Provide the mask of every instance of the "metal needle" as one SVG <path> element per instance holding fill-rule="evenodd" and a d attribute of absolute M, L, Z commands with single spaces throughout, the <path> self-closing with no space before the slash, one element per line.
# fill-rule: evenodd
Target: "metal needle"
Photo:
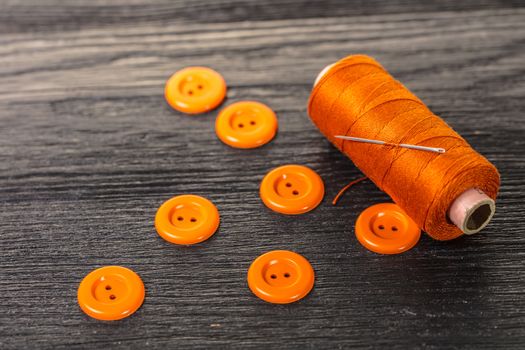
<path fill-rule="evenodd" d="M 384 141 L 355 137 L 339 135 L 335 135 L 336 138 L 357 142 L 369 143 L 373 144 L 384 145 L 392 145 L 404 148 L 418 150 L 431 152 L 438 153 L 444 153 L 447 151 L 443 148 L 429 147 L 410 144 L 392 144 Z"/>

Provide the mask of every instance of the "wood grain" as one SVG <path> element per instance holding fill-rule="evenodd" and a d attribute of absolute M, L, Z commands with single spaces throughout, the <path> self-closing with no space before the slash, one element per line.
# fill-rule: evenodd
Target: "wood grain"
<path fill-rule="evenodd" d="M 525 347 L 525 240 L 524 231 L 525 125 L 525 9 L 510 1 L 475 1 L 420 4 L 410 1 L 379 2 L 303 1 L 214 2 L 178 1 L 77 1 L 66 4 L 50 0 L 39 2 L 0 1 L 0 280 L 0 348 L 254 348 L 424 348 L 517 349 Z M 353 233 L 353 223 L 363 208 L 389 199 L 368 181 L 354 187 L 335 208 L 329 203 L 340 188 L 360 174 L 356 168 L 324 139 L 307 118 L 306 104 L 314 77 L 327 64 L 353 52 L 371 54 L 499 168 L 503 179 L 494 220 L 481 234 L 448 242 L 436 242 L 425 236 L 413 250 L 398 256 L 380 256 L 361 248 Z M 229 87 L 227 104 L 244 99 L 260 100 L 275 109 L 279 119 L 279 134 L 273 142 L 257 150 L 236 150 L 223 145 L 213 134 L 216 111 L 192 118 L 171 110 L 163 100 L 163 85 L 170 73 L 189 65 L 209 65 L 223 74 Z M 148 293 L 144 304 L 134 316 L 115 323 L 98 322 L 82 314 L 75 301 L 78 282 L 92 269 L 109 263 L 132 267 L 143 278 Z M 256 256 L 271 249 L 291 249 L 309 258 L 316 272 L 316 286 L 307 298 L 290 306 L 269 305 L 254 297 L 245 283 L 247 267 Z M 164 200 L 182 192 L 207 196 L 221 210 L 221 229 L 209 240 L 195 247 L 176 247 L 159 238 L 152 224 L 155 211 Z M 293 218 L 268 211 L 258 197 L 258 185 L 269 168 L 289 163 L 304 164 L 319 172 L 325 182 L 327 194 L 319 209 Z"/>

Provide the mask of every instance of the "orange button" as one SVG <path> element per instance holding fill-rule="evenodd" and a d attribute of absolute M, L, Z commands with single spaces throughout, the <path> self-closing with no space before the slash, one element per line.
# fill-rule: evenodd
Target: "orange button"
<path fill-rule="evenodd" d="M 382 203 L 371 206 L 363 211 L 358 218 L 355 225 L 356 237 L 363 246 L 374 252 L 384 254 L 397 254 L 408 250 L 415 246 L 419 240 L 421 231 L 415 222 L 398 206 L 392 203 Z"/>
<path fill-rule="evenodd" d="M 219 212 L 213 203 L 207 199 L 194 195 L 181 195 L 172 198 L 162 204 L 157 211 L 155 218 L 155 226 L 159 235 L 166 240 L 172 243 L 184 245 L 189 245 L 198 243 L 204 241 L 214 234 L 219 225 Z"/>
<path fill-rule="evenodd" d="M 118 320 L 129 316 L 135 312 L 142 304 L 145 296 L 145 290 L 143 282 L 137 274 L 131 270 L 120 266 L 106 266 L 92 271 L 81 282 L 78 289 L 78 303 L 82 310 L 89 316 L 99 320 Z"/>
<path fill-rule="evenodd" d="M 313 287 L 314 283 L 314 271 L 309 262 L 305 258 L 298 254 L 290 251 L 282 250 L 276 250 L 264 254 L 255 259 L 249 268 L 247 277 L 249 287 L 254 294 L 267 302 L 281 304 L 291 303 L 301 299 L 307 295 Z"/>
<path fill-rule="evenodd" d="M 255 148 L 263 145 L 271 141 L 277 132 L 278 124 L 275 113 L 268 107 L 262 103 L 251 101 L 242 101 L 230 105 L 222 110 L 219 114 L 216 120 L 216 133 L 219 139 L 226 144 L 232 147 L 239 148 Z"/>
<path fill-rule="evenodd" d="M 172 108 L 185 113 L 192 114 L 197 114 L 206 112 L 211 110 L 218 106 L 224 99 L 226 94 L 226 84 L 222 76 L 214 70 L 204 67 L 188 67 L 177 72 L 169 78 L 165 87 L 165 98 Z"/>
<path fill-rule="evenodd" d="M 272 170 L 265 176 L 260 185 L 260 196 L 265 205 L 274 211 L 285 214 L 301 214 L 310 211 L 319 205 L 323 198 L 324 194 L 324 185 L 320 176 L 315 172 L 307 167 L 299 165 L 285 165 Z"/>

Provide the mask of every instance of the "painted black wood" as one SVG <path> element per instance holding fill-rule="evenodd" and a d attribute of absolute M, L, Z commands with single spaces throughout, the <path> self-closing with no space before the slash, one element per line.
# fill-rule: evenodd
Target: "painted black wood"
<path fill-rule="evenodd" d="M 525 11 L 518 1 L 450 1 L 426 3 L 411 1 L 361 1 L 351 4 L 341 1 L 112 1 L 76 1 L 65 4 L 54 0 L 17 2 L 0 1 L 0 290 L 0 348 L 258 348 L 434 348 L 509 349 L 525 347 L 524 201 Z M 363 208 L 389 199 L 368 181 L 354 187 L 335 208 L 329 202 L 343 185 L 360 175 L 351 162 L 333 148 L 312 125 L 306 114 L 306 103 L 315 75 L 326 65 L 350 53 L 372 54 L 501 170 L 502 185 L 494 220 L 481 234 L 441 243 L 424 236 L 416 247 L 403 255 L 380 256 L 363 249 L 355 238 L 352 225 Z M 163 85 L 170 73 L 189 65 L 209 65 L 223 74 L 229 85 L 227 104 L 248 98 L 265 102 L 279 114 L 279 134 L 273 142 L 257 150 L 236 150 L 223 145 L 213 134 L 216 111 L 200 116 L 186 116 L 170 109 L 163 100 Z M 110 264 L 124 265 L 141 274 L 148 292 L 144 305 L 131 318 L 110 324 L 85 317 L 76 304 L 77 283 L 93 268 Z M 252 295 L 245 282 L 248 265 L 260 254 L 273 249 L 291 249 L 309 258 L 317 274 L 314 291 L 299 303 L 283 306 L 267 304 Z M 208 196 L 219 208 L 222 220 L 219 231 L 209 240 L 195 247 L 172 246 L 158 237 L 153 226 L 154 212 L 163 201 L 182 192 Z M 304 164 L 318 171 L 326 183 L 326 196 L 320 207 L 304 216 L 288 217 L 271 212 L 259 201 L 258 184 L 270 168 L 288 163 Z"/>

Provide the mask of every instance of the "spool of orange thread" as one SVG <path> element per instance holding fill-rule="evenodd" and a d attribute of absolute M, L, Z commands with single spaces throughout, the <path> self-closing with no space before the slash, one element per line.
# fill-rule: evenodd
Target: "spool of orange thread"
<path fill-rule="evenodd" d="M 441 119 L 430 111 L 424 103 L 393 77 L 373 58 L 363 55 L 353 55 L 345 58 L 322 70 L 316 81 L 308 103 L 308 112 L 313 122 L 334 145 L 351 159 L 358 168 L 382 190 L 388 194 L 425 231 L 432 237 L 439 240 L 453 239 L 465 233 L 470 234 L 478 232 L 486 226 L 495 212 L 495 200 L 499 187 L 499 173 L 491 163 L 470 147 L 468 143 Z M 445 153 L 435 153 L 395 147 L 401 144 L 408 144 L 445 149 Z M 350 136 L 385 141 L 385 145 L 355 142 L 339 139 L 336 135 Z"/>

